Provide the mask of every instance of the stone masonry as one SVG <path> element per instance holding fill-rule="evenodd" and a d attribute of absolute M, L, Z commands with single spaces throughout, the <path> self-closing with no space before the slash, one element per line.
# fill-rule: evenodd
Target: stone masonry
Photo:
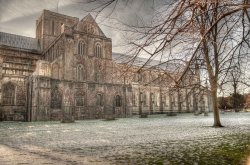
<path fill-rule="evenodd" d="M 206 89 L 199 84 L 199 73 L 198 69 L 190 70 L 182 77 L 181 82 L 185 88 L 177 88 L 174 83 L 164 72 L 159 69 L 149 69 L 145 68 L 138 72 L 139 66 L 135 65 L 129 68 L 114 57 L 118 57 L 118 53 L 112 53 L 112 40 L 106 37 L 91 15 L 88 15 L 81 19 L 45 10 L 36 22 L 36 38 L 32 38 L 5 33 L 0 32 L 0 120 L 7 120 L 37 121 L 46 120 L 61 120 L 64 116 L 68 116 L 77 120 L 88 119 L 94 119 L 114 117 L 128 117 L 132 115 L 177 112 L 201 112 L 210 111 L 210 98 Z M 194 83 L 198 84 L 199 88 L 188 87 L 188 83 Z M 174 72 L 170 74 L 178 74 Z"/>

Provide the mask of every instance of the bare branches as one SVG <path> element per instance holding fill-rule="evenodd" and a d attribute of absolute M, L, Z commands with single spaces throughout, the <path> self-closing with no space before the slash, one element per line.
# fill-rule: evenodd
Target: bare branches
<path fill-rule="evenodd" d="M 127 24 L 126 26 L 130 34 L 135 38 L 128 42 L 134 48 L 130 51 L 134 58 L 143 55 L 148 55 L 147 61 L 139 68 L 138 72 L 145 68 L 151 60 L 160 56 L 162 63 L 171 65 L 172 60 L 179 61 L 183 60 L 185 65 L 181 73 L 175 67 L 176 73 L 166 72 L 166 75 L 172 79 L 176 86 L 180 86 L 185 79 L 187 74 L 194 65 L 199 65 L 200 70 L 207 73 L 205 77 L 209 78 L 210 87 L 213 99 L 213 106 L 215 114 L 215 126 L 221 126 L 219 119 L 217 103 L 217 93 L 218 85 L 223 83 L 228 75 L 231 75 L 234 70 L 241 64 L 241 60 L 246 58 L 243 55 L 249 56 L 248 52 L 250 32 L 250 20 L 249 11 L 250 5 L 248 0 L 239 1 L 231 0 L 177 0 L 161 6 L 156 6 L 158 11 L 151 24 L 147 23 L 141 23 L 137 26 Z M 106 8 L 112 6 L 114 7 L 109 11 L 113 12 L 119 0 L 105 0 L 101 7 L 95 8 L 100 13 Z M 127 0 L 126 3 L 132 2 Z"/>

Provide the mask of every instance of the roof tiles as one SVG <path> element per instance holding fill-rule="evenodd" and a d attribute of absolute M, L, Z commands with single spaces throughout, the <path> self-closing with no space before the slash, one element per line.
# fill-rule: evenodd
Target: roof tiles
<path fill-rule="evenodd" d="M 30 50 L 35 51 L 40 51 L 40 46 L 38 40 L 39 39 L 28 37 L 22 36 L 8 33 L 0 32 L 0 45 L 8 46 L 18 48 Z"/>

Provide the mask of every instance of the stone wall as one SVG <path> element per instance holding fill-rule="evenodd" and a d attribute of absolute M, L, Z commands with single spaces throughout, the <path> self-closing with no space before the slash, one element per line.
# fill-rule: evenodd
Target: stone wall
<path fill-rule="evenodd" d="M 76 119 L 98 119 L 107 117 L 107 115 L 111 115 L 115 117 L 124 117 L 129 116 L 130 110 L 127 105 L 129 105 L 129 98 L 131 95 L 128 89 L 129 87 L 117 84 L 94 83 L 78 82 L 62 80 L 58 81 L 58 80 L 47 77 L 38 76 L 34 76 L 29 80 L 33 82 L 33 87 L 31 87 L 32 91 L 32 97 L 29 97 L 30 102 L 32 102 L 32 106 L 30 110 L 32 115 L 31 116 L 31 121 L 44 120 L 60 120 L 63 112 L 71 108 L 73 112 L 72 113 Z M 116 100 L 117 95 L 121 98 L 119 106 L 117 105 Z M 99 101 L 97 97 L 99 95 L 101 95 L 101 100 Z"/>
<path fill-rule="evenodd" d="M 45 10 L 37 21 L 36 37 L 38 38 L 42 49 L 40 53 L 36 51 L 13 48 L 0 47 L 0 120 L 25 120 L 30 121 L 53 120 L 61 120 L 66 114 L 73 116 L 76 120 L 87 119 L 95 119 L 117 117 L 126 117 L 136 114 L 153 114 L 173 112 L 201 112 L 209 109 L 210 102 L 207 91 L 204 88 L 194 89 L 187 87 L 191 84 L 199 84 L 199 73 L 189 71 L 182 78 L 180 84 L 176 84 L 166 72 L 160 68 L 140 68 L 140 66 L 131 66 L 124 64 L 118 63 L 112 59 L 112 40 L 106 37 L 91 15 L 88 15 L 81 20 L 77 18 L 64 15 Z M 180 73 L 169 72 L 172 76 L 178 77 Z"/>
<path fill-rule="evenodd" d="M 27 94 L 26 81 L 26 77 L 32 74 L 36 67 L 36 61 L 40 58 L 39 54 L 35 53 L 31 51 L 23 50 L 19 49 L 18 52 L 15 48 L 7 47 L 1 47 L 0 50 L 0 105 L 1 117 L 0 115 L 1 120 L 16 120 L 20 121 L 26 120 L 26 100 Z"/>
<path fill-rule="evenodd" d="M 64 15 L 46 10 L 44 10 L 42 14 L 38 20 L 37 19 L 36 28 L 36 37 L 40 40 L 41 46 L 41 47 L 43 50 L 47 49 L 56 38 L 60 35 L 61 35 L 61 26 L 64 24 L 70 27 L 74 26 L 79 20 L 78 18 Z"/>

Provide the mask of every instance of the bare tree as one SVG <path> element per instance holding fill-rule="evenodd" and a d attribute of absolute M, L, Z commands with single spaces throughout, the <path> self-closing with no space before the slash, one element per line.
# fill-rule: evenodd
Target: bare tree
<path fill-rule="evenodd" d="M 242 102 L 241 94 L 239 90 L 245 87 L 249 87 L 250 85 L 247 80 L 248 75 L 244 72 L 247 72 L 248 70 L 248 65 L 243 61 L 249 61 L 248 58 L 250 57 L 246 56 L 243 59 L 243 57 L 240 59 L 237 59 L 236 63 L 235 61 L 233 67 L 229 70 L 227 74 L 228 74 L 223 81 L 219 82 L 221 83 L 220 86 L 227 86 L 227 88 L 233 87 L 230 89 L 233 89 L 233 92 L 227 93 L 232 95 L 232 108 L 234 108 L 235 112 L 238 112 L 240 107 L 241 109 L 243 105 L 239 105 L 243 103 Z M 238 61 L 239 60 L 241 61 Z"/>
<path fill-rule="evenodd" d="M 144 54 L 148 56 L 148 60 L 143 67 L 153 58 L 161 56 L 162 62 L 167 64 L 172 62 L 173 60 L 183 62 L 184 58 L 186 67 L 182 73 L 171 78 L 178 84 L 186 73 L 198 58 L 200 62 L 199 64 L 208 77 L 212 99 L 214 115 L 214 127 L 221 127 L 222 125 L 220 121 L 217 96 L 218 85 L 224 80 L 224 76 L 228 76 L 229 71 L 234 65 L 233 61 L 236 59 L 242 58 L 241 52 L 249 47 L 249 25 L 250 19 L 248 10 L 250 7 L 248 0 L 170 0 L 166 3 L 161 3 L 161 6 L 156 6 L 155 18 L 150 23 L 139 23 L 136 25 L 124 25 L 130 30 L 126 30 L 127 33 L 132 33 L 135 38 L 129 42 L 133 47 L 133 51 L 134 56 L 138 56 L 140 54 Z M 110 9 L 110 13 L 112 13 L 121 1 L 117 0 L 106 0 L 95 7 L 92 11 L 96 11 L 98 14 L 108 8 Z M 93 0 L 89 2 L 98 4 L 98 1 Z M 131 3 L 131 1 L 127 0 L 126 3 Z"/>
<path fill-rule="evenodd" d="M 230 76 L 232 81 L 233 91 L 232 100 L 233 98 L 233 107 L 236 113 L 237 111 L 238 113 L 238 109 L 239 107 L 238 108 L 237 94 L 238 96 L 237 90 L 239 86 L 239 84 L 241 77 L 242 76 L 241 71 L 239 67 L 235 67 L 235 69 L 230 72 Z"/>

